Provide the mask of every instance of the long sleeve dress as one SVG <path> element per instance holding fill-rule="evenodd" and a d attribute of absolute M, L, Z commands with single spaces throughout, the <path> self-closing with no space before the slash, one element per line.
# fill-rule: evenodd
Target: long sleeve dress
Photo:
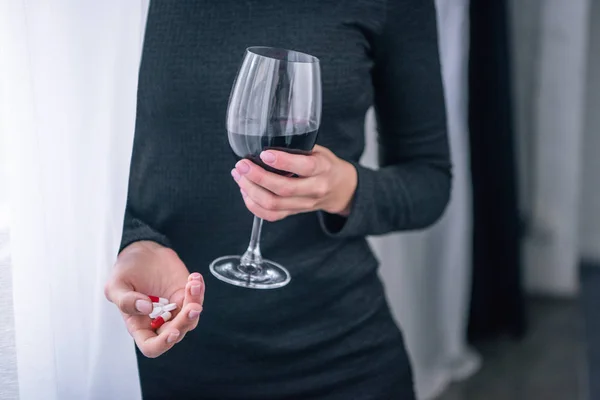
<path fill-rule="evenodd" d="M 205 305 L 198 327 L 167 353 L 155 359 L 137 356 L 144 399 L 413 399 L 411 370 L 400 330 L 392 318 L 378 274 L 378 265 L 365 236 L 427 227 L 442 215 L 450 194 L 451 178 L 445 111 L 437 39 L 436 15 L 433 0 L 192 0 L 164 1 L 151 1 L 146 31 L 139 83 L 136 128 L 122 248 L 138 240 L 152 240 L 176 251 L 190 271 L 202 272 L 206 283 Z M 230 174 L 235 162 L 226 136 L 225 117 L 230 90 L 245 50 L 249 46 L 274 46 L 308 53 L 320 58 L 323 87 L 323 111 L 318 143 L 356 166 L 359 181 L 348 219 L 320 212 L 302 214 L 264 225 L 261 246 L 264 256 L 285 265 L 293 277 L 289 285 L 276 290 L 252 290 L 226 284 L 211 276 L 208 264 L 217 257 L 243 253 L 248 243 L 252 219 Z M 378 122 L 381 169 L 372 170 L 357 164 L 364 149 L 364 114 L 374 105 Z"/>

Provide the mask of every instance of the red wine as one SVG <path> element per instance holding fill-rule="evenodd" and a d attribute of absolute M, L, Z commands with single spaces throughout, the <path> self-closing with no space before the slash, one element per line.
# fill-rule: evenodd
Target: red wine
<path fill-rule="evenodd" d="M 247 135 L 230 132 L 228 133 L 230 145 L 237 159 L 246 158 L 268 170 L 280 174 L 286 174 L 286 172 L 276 170 L 264 164 L 259 156 L 262 151 L 271 149 L 276 150 L 283 151 L 294 154 L 302 154 L 309 155 L 315 144 L 318 134 L 318 129 L 301 134 L 285 135 L 268 135 L 264 136 L 258 135 Z"/>

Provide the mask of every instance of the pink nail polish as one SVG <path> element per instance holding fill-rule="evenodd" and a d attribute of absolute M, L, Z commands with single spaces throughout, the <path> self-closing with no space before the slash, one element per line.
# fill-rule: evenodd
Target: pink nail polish
<path fill-rule="evenodd" d="M 268 152 L 262 152 L 260 156 L 260 157 L 264 162 L 268 163 L 272 163 L 274 162 L 276 158 L 274 154 L 270 152 L 266 151 Z"/>
<path fill-rule="evenodd" d="M 247 162 L 246 162 L 242 160 L 236 164 L 236 168 L 239 173 L 244 174 L 248 173 L 250 171 L 250 167 Z"/>
<path fill-rule="evenodd" d="M 172 343 L 176 341 L 180 335 L 179 332 L 173 332 L 168 335 L 167 340 L 168 343 Z"/>
<path fill-rule="evenodd" d="M 135 305 L 136 310 L 144 314 L 148 314 L 152 312 L 153 306 L 151 302 L 144 300 L 138 299 L 140 300 L 136 300 Z"/>
<path fill-rule="evenodd" d="M 195 272 L 190 275 L 190 279 L 195 280 L 200 280 L 202 277 L 200 273 Z"/>
<path fill-rule="evenodd" d="M 236 182 L 240 179 L 241 176 L 240 175 L 236 169 L 233 169 L 231 172 L 231 174 L 233 178 Z"/>

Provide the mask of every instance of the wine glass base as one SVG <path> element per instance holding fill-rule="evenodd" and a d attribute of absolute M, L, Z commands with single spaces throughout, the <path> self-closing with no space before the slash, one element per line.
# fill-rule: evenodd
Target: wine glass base
<path fill-rule="evenodd" d="M 289 272 L 282 266 L 272 261 L 263 259 L 260 270 L 251 274 L 247 273 L 240 269 L 241 256 L 224 256 L 213 261 L 210 265 L 210 271 L 216 278 L 230 284 L 242 287 L 256 289 L 271 289 L 283 287 L 289 283 L 291 279 Z"/>

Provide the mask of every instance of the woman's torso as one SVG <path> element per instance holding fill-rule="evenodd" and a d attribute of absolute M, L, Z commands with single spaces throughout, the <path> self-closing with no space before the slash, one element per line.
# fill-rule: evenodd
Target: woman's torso
<path fill-rule="evenodd" d="M 204 1 L 151 2 L 139 81 L 138 106 L 129 205 L 140 218 L 167 236 L 189 270 L 203 273 L 207 285 L 204 311 L 198 328 L 168 353 L 155 360 L 140 359 L 140 372 L 145 393 L 178 377 L 191 385 L 178 384 L 182 394 L 194 389 L 221 398 L 268 398 L 268 394 L 293 399 L 292 393 L 324 393 L 338 382 L 359 381 L 388 366 L 407 363 L 398 331 L 389 314 L 377 272 L 377 264 L 364 238 L 338 240 L 324 234 L 315 213 L 293 216 L 279 222 L 264 224 L 261 247 L 264 255 L 286 266 L 293 277 L 290 284 L 281 289 L 264 291 L 239 288 L 218 281 L 209 273 L 208 264 L 218 256 L 243 253 L 248 243 L 252 220 L 229 173 L 235 162 L 227 140 L 225 116 L 230 89 L 246 47 L 260 45 L 288 48 L 313 54 L 321 60 L 323 87 L 323 115 L 318 141 L 344 159 L 358 160 L 364 148 L 364 119 L 373 97 L 368 35 L 385 18 L 383 1 L 277 0 L 224 0 Z"/>

